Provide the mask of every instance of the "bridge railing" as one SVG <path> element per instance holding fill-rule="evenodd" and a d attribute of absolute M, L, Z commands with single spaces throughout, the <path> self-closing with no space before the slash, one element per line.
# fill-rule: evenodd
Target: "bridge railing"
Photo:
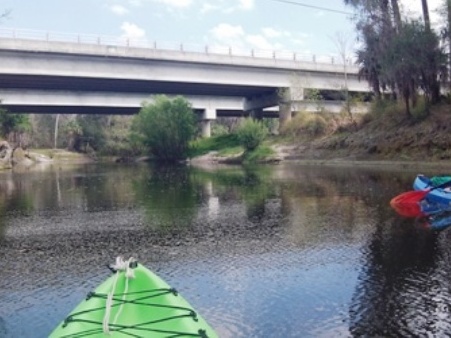
<path fill-rule="evenodd" d="M 243 56 L 264 59 L 271 59 L 299 61 L 328 64 L 343 64 L 343 60 L 335 55 L 322 56 L 318 56 L 314 54 L 301 53 L 285 50 L 277 50 L 245 49 L 234 47 L 229 47 L 218 45 L 208 45 L 188 44 L 169 42 L 160 42 L 143 39 L 133 39 L 122 36 L 121 37 L 66 33 L 37 30 L 20 29 L 0 27 L 0 38 L 21 39 L 74 43 L 85 44 L 93 44 L 109 46 L 128 47 L 188 52 L 236 56 Z M 355 61 L 350 58 L 345 62 L 351 66 Z"/>

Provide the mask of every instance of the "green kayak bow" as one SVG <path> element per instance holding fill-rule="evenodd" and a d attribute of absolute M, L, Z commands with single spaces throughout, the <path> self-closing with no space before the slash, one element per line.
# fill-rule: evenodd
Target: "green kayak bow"
<path fill-rule="evenodd" d="M 206 322 L 175 289 L 171 288 L 168 284 L 150 270 L 138 263 L 132 258 L 126 261 L 119 257 L 110 268 L 114 273 L 102 283 L 81 302 L 56 328 L 50 335 L 50 338 L 63 337 L 79 338 L 84 337 L 112 337 L 147 337 L 151 338 L 174 337 L 193 337 L 214 338 L 219 337 Z"/>

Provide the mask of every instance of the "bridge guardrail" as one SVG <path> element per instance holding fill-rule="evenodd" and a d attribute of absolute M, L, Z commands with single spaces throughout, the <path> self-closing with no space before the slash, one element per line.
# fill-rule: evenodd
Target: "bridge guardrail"
<path fill-rule="evenodd" d="M 152 41 L 144 39 L 132 39 L 125 37 L 103 36 L 98 35 L 66 33 L 24 29 L 8 28 L 0 27 L 0 38 L 3 38 L 60 42 L 66 42 L 84 44 L 93 44 L 109 46 L 127 47 L 175 51 L 236 56 L 243 56 L 262 59 L 272 59 L 298 61 L 327 64 L 343 64 L 342 60 L 332 55 L 326 56 L 318 56 L 314 54 L 299 53 L 286 50 L 263 50 L 253 49 L 247 50 L 239 48 L 229 47 L 217 45 L 202 45 Z M 345 63 L 352 65 L 354 60 L 348 59 Z"/>

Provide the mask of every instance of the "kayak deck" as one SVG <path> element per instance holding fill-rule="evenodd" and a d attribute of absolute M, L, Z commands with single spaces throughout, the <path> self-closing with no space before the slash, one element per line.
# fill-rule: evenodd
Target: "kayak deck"
<path fill-rule="evenodd" d="M 214 331 L 196 311 L 191 307 L 189 303 L 164 281 L 154 273 L 143 266 L 135 263 L 133 270 L 134 278 L 128 278 L 125 271 L 118 271 L 101 284 L 82 301 L 51 334 L 50 338 L 59 337 L 153 337 L 157 338 L 164 337 L 218 337 Z"/>
<path fill-rule="evenodd" d="M 422 190 L 433 189 L 424 198 L 430 203 L 448 207 L 451 206 L 451 191 L 447 188 L 438 188 L 434 186 L 433 181 L 429 178 L 423 175 L 418 175 L 415 179 L 413 185 L 414 190 Z"/>

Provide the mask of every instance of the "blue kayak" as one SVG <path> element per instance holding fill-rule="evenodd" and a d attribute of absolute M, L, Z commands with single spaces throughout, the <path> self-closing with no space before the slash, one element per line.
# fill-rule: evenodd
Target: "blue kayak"
<path fill-rule="evenodd" d="M 441 188 L 436 188 L 432 180 L 426 176 L 422 175 L 417 175 L 417 177 L 415 178 L 413 186 L 414 190 L 424 190 L 433 189 L 426 195 L 425 199 L 431 204 L 437 204 L 448 207 L 451 206 L 451 187 Z"/>
<path fill-rule="evenodd" d="M 430 229 L 435 230 L 443 230 L 451 226 L 451 213 L 450 211 L 446 211 L 429 217 L 428 221 L 426 224 Z"/>

